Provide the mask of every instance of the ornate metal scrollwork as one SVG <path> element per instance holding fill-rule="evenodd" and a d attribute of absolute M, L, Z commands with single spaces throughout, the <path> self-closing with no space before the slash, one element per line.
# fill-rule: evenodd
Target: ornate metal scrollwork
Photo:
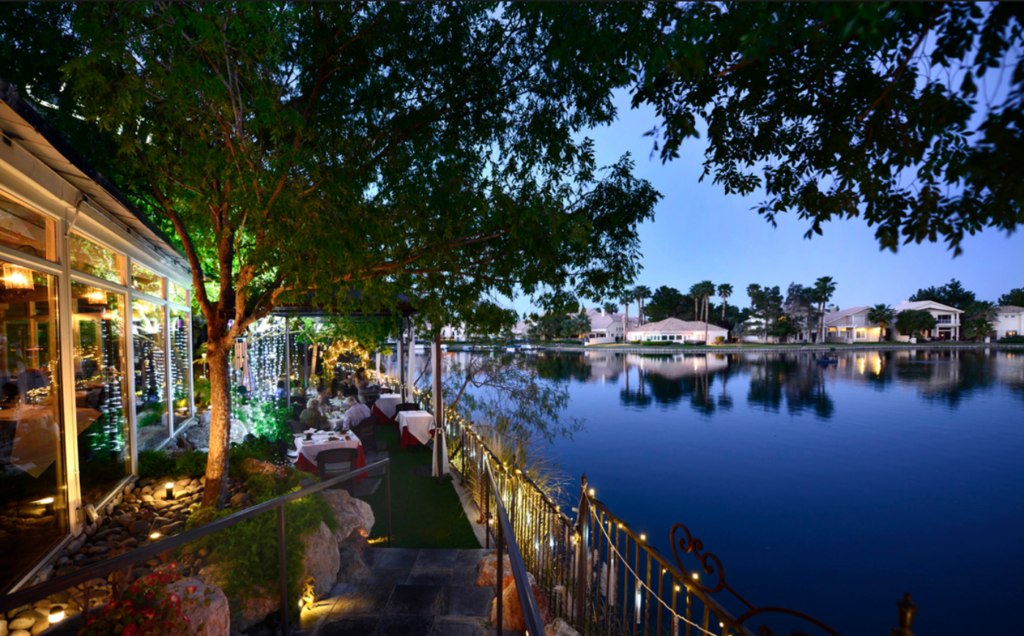
<path fill-rule="evenodd" d="M 716 593 L 725 587 L 725 579 L 722 565 L 717 556 L 709 552 L 703 552 L 704 547 L 701 539 L 692 537 L 691 533 L 685 525 L 676 522 L 671 529 L 671 540 L 673 553 L 677 566 L 687 576 L 688 584 L 708 594 Z M 680 551 L 684 554 L 691 554 L 700 561 L 705 574 L 712 575 L 717 573 L 718 579 L 715 587 L 708 587 L 697 578 L 692 578 L 690 572 L 682 563 Z M 685 534 L 685 538 L 681 537 L 677 540 L 676 533 L 680 528 Z M 713 565 L 709 562 L 713 561 Z"/>

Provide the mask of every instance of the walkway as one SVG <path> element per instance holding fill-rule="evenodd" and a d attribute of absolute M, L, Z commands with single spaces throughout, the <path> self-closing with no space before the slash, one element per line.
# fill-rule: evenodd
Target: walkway
<path fill-rule="evenodd" d="M 364 559 L 371 570 L 370 578 L 363 584 L 339 584 L 331 591 L 330 596 L 302 612 L 301 626 L 303 636 L 488 636 L 495 633 L 489 626 L 489 616 L 495 590 L 489 587 L 475 587 L 478 561 L 490 550 L 371 548 L 364 551 Z"/>

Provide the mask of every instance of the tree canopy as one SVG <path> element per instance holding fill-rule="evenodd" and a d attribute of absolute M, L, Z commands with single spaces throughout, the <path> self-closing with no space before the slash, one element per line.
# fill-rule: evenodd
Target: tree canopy
<path fill-rule="evenodd" d="M 944 241 L 959 255 L 963 238 L 988 227 L 1011 231 L 1024 221 L 1024 58 L 1021 54 L 1024 7 L 1017 3 L 693 3 L 653 3 L 642 16 L 621 4 L 608 6 L 625 33 L 619 49 L 631 60 L 633 106 L 653 104 L 660 121 L 649 133 L 663 162 L 678 158 L 681 143 L 707 129 L 704 174 L 729 193 L 745 195 L 762 188 L 765 198 L 754 208 L 772 224 L 780 213 L 793 212 L 809 223 L 808 238 L 832 219 L 861 217 L 871 226 L 881 247 L 895 251 L 900 243 Z"/>
<path fill-rule="evenodd" d="M 929 300 L 959 309 L 965 310 L 976 301 L 976 294 L 964 288 L 961 282 L 954 278 L 948 283 L 940 287 L 933 286 L 920 289 L 910 297 L 909 301 L 925 301 Z"/>
<path fill-rule="evenodd" d="M 1015 288 L 1006 294 L 1001 295 L 998 302 L 1001 305 L 1007 305 L 1011 306 L 1024 307 L 1024 287 L 1020 288 Z"/>
<path fill-rule="evenodd" d="M 577 6 L 540 10 L 522 5 L 440 4 L 221 4 L 140 3 L 99 5 L 29 5 L 3 10 L 25 25 L 59 23 L 65 60 L 60 86 L 47 74 L 46 89 L 60 91 L 59 105 L 70 125 L 80 117 L 113 145 L 118 184 L 177 237 L 193 269 L 195 297 L 207 324 L 212 388 L 211 466 L 227 461 L 227 354 L 232 339 L 293 294 L 344 313 L 361 305 L 396 306 L 399 292 L 411 297 L 421 315 L 433 325 L 511 321 L 511 316 L 482 301 L 492 294 L 537 294 L 542 302 L 574 297 L 597 299 L 620 293 L 638 270 L 637 224 L 651 218 L 659 193 L 634 175 L 628 155 L 606 168 L 596 164 L 594 145 L 582 132 L 613 121 L 611 93 L 622 77 L 620 65 L 582 55 L 570 65 L 549 51 L 600 48 L 603 30 L 590 29 L 588 39 L 565 43 L 555 22 L 591 19 L 592 7 Z M 63 61 L 15 54 L 8 60 L 12 81 L 22 86 L 38 75 L 38 65 Z M 221 473 L 209 473 L 207 495 L 216 496 Z"/>

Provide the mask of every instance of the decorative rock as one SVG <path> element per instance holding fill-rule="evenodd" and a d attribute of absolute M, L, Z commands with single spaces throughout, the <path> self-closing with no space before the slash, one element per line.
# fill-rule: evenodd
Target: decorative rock
<path fill-rule="evenodd" d="M 40 615 L 34 612 L 23 612 L 9 622 L 9 627 L 12 631 L 17 630 L 29 630 L 35 624 L 37 620 L 42 618 Z"/>
<path fill-rule="evenodd" d="M 333 509 L 339 526 L 335 536 L 339 543 L 346 541 L 353 531 L 359 531 L 364 537 L 369 535 L 375 522 L 374 514 L 371 508 L 366 502 L 351 497 L 346 490 L 326 490 L 321 493 Z"/>
<path fill-rule="evenodd" d="M 41 633 L 49 628 L 50 626 L 48 618 L 44 618 L 44 619 L 35 623 L 30 630 L 30 634 L 34 636 Z"/>
<path fill-rule="evenodd" d="M 150 526 L 150 522 L 145 520 L 133 521 L 129 526 L 129 532 L 134 535 L 141 535 L 149 533 Z"/>
<path fill-rule="evenodd" d="M 6 619 L 0 619 L 0 636 L 8 636 L 8 625 Z"/>
<path fill-rule="evenodd" d="M 30 632 L 26 630 L 14 630 L 9 633 L 9 636 L 32 636 Z"/>
<path fill-rule="evenodd" d="M 557 618 L 550 624 L 545 627 L 545 636 L 580 636 L 580 634 L 561 618 Z"/>
<path fill-rule="evenodd" d="M 360 584 L 369 579 L 371 572 L 362 556 L 362 550 L 367 542 L 357 529 L 348 539 L 339 544 L 339 553 L 340 565 L 337 576 L 338 583 Z"/>
<path fill-rule="evenodd" d="M 335 584 L 341 564 L 340 557 L 339 544 L 327 526 L 322 521 L 317 531 L 302 538 L 304 549 L 303 565 L 305 572 L 305 576 L 313 578 L 313 593 L 316 600 L 320 599 L 330 591 Z"/>
<path fill-rule="evenodd" d="M 503 608 L 502 623 L 503 629 L 521 632 L 525 631 L 526 627 L 514 580 L 508 583 L 506 578 L 502 595 Z M 547 597 L 537 585 L 531 583 L 531 590 L 538 607 L 542 623 L 546 624 L 551 622 L 549 606 Z M 492 625 L 497 624 L 497 609 L 498 599 L 494 598 L 490 619 Z"/>
<path fill-rule="evenodd" d="M 231 632 L 229 603 L 224 593 L 219 587 L 206 585 L 203 581 L 195 578 L 187 578 L 176 581 L 165 588 L 165 594 L 176 594 L 183 599 L 192 599 L 196 603 L 185 613 L 195 631 L 196 636 L 228 636 Z"/>
<path fill-rule="evenodd" d="M 475 585 L 479 587 L 494 587 L 497 583 L 497 556 L 496 552 L 492 552 L 483 557 L 478 564 L 478 573 Z M 505 555 L 503 561 L 503 575 L 507 576 L 511 571 L 511 564 L 508 555 Z"/>
<path fill-rule="evenodd" d="M 250 496 L 246 493 L 238 493 L 231 497 L 230 502 L 230 506 L 238 506 L 245 502 Z"/>
<path fill-rule="evenodd" d="M 240 599 L 229 599 L 234 630 L 241 632 L 246 631 L 258 623 L 262 622 L 268 615 L 279 609 L 279 599 L 277 593 L 269 592 L 260 586 L 253 586 L 250 591 L 251 596 Z M 200 572 L 198 578 L 209 586 L 217 586 L 217 581 L 223 581 L 223 576 L 219 569 L 219 564 L 204 567 Z"/>

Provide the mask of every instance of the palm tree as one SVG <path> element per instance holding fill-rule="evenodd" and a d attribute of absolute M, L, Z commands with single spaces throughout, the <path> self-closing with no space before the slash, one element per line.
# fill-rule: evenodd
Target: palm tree
<path fill-rule="evenodd" d="M 630 304 L 634 301 L 633 290 L 628 290 L 623 293 L 620 301 L 625 310 L 625 320 L 623 336 L 623 343 L 628 345 L 628 334 L 629 318 L 628 313 Z"/>
<path fill-rule="evenodd" d="M 644 301 L 646 298 L 651 296 L 651 290 L 645 286 L 641 285 L 634 288 L 633 294 L 638 303 L 638 323 L 643 325 L 645 321 L 644 316 Z"/>
<path fill-rule="evenodd" d="M 610 301 L 603 304 L 603 308 L 606 313 L 611 314 L 616 313 L 618 309 L 618 305 Z"/>
<path fill-rule="evenodd" d="M 874 323 L 879 324 L 880 328 L 887 330 L 892 327 L 895 321 L 896 312 L 891 306 L 884 304 L 877 304 L 869 309 L 867 316 L 868 321 Z M 880 338 L 881 341 L 881 333 Z"/>
<path fill-rule="evenodd" d="M 709 298 L 716 293 L 716 287 L 714 283 L 710 281 L 703 281 L 696 285 L 697 291 L 702 301 L 703 309 L 703 320 L 705 323 L 705 344 L 707 343 L 709 312 Z"/>
<path fill-rule="evenodd" d="M 824 341 L 824 307 L 836 290 L 837 286 L 832 277 L 821 277 L 815 281 L 813 288 L 813 296 L 819 305 L 819 319 L 818 342 Z"/>
<path fill-rule="evenodd" d="M 717 289 L 718 295 L 723 301 L 722 308 L 722 320 L 724 323 L 724 318 L 726 306 L 726 302 L 728 298 L 732 295 L 733 291 L 732 284 L 719 284 Z"/>
<path fill-rule="evenodd" d="M 993 323 L 996 319 L 998 314 L 998 305 L 988 301 L 977 301 L 969 305 L 966 309 L 965 314 L 969 319 L 966 324 L 966 335 L 970 338 L 976 340 L 980 340 L 989 335 L 993 330 Z"/>
<path fill-rule="evenodd" d="M 701 295 L 701 283 L 695 283 L 690 287 L 689 294 L 693 297 L 694 303 L 694 321 L 700 321 L 700 315 L 698 306 Z"/>

